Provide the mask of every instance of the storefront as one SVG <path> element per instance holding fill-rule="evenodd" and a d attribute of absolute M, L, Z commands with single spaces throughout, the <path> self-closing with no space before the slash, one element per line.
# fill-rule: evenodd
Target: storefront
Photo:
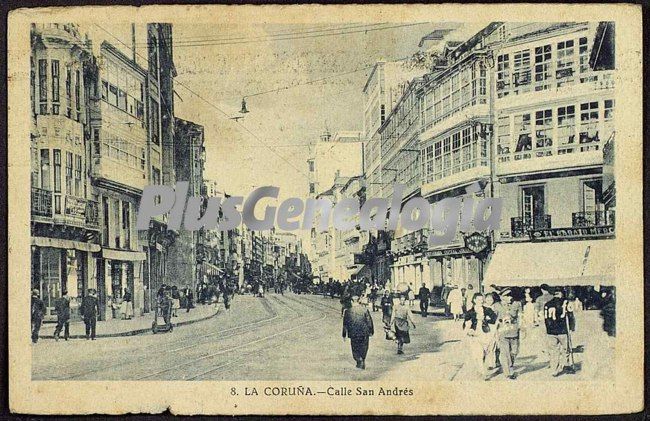
<path fill-rule="evenodd" d="M 54 308 L 56 300 L 61 297 L 63 291 L 66 291 L 71 299 L 71 315 L 73 319 L 79 318 L 77 309 L 88 287 L 95 280 L 88 274 L 92 273 L 92 259 L 89 259 L 89 254 L 98 251 L 100 247 L 96 244 L 64 239 L 41 237 L 31 237 L 32 247 L 31 251 L 32 273 L 31 289 L 38 289 L 46 307 L 45 320 L 54 320 L 57 316 Z"/>
<path fill-rule="evenodd" d="M 145 291 L 143 281 L 143 266 L 146 262 L 146 252 L 127 251 L 103 248 L 97 257 L 97 288 L 100 311 L 100 320 L 107 320 L 117 315 L 113 310 L 121 303 L 127 287 L 131 293 L 135 315 L 141 315 L 144 311 L 144 300 Z"/>

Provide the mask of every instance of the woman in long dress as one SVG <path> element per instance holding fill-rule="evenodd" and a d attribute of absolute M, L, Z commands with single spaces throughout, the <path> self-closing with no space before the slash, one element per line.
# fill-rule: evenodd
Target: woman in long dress
<path fill-rule="evenodd" d="M 397 349 L 397 354 L 403 354 L 403 345 L 410 343 L 410 337 L 409 330 L 411 325 L 415 330 L 415 325 L 411 316 L 411 310 L 406 304 L 407 295 L 404 293 L 399 296 L 399 303 L 394 307 L 391 319 L 391 326 L 394 326 L 398 346 Z"/>

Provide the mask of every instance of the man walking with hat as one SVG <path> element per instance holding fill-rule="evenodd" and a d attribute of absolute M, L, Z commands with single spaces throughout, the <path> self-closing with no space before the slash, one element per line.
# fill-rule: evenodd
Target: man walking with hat
<path fill-rule="evenodd" d="M 96 290 L 92 288 L 88 290 L 88 295 L 83 298 L 80 308 L 80 312 L 84 320 L 86 332 L 86 340 L 90 339 L 95 340 L 96 332 L 96 325 L 97 315 L 99 311 L 98 300 L 96 294 Z"/>
<path fill-rule="evenodd" d="M 57 324 L 54 333 L 54 337 L 57 342 L 59 340 L 61 331 L 64 330 L 64 339 L 67 341 L 69 337 L 70 304 L 70 299 L 69 299 L 67 291 L 64 290 L 61 297 L 55 301 L 55 307 L 57 314 Z"/>
<path fill-rule="evenodd" d="M 512 302 L 511 289 L 507 288 L 500 292 L 501 304 L 497 313 L 498 320 L 497 331 L 497 346 L 499 350 L 499 361 L 505 375 L 510 379 L 517 377 L 513 371 L 514 366 L 514 362 L 519 351 L 520 330 L 519 323 L 522 312 L 522 308 L 520 302 Z"/>
<path fill-rule="evenodd" d="M 549 356 L 549 366 L 552 376 L 556 377 L 565 372 L 573 372 L 573 366 L 567 370 L 569 363 L 569 347 L 568 343 L 569 337 L 569 320 L 572 316 L 572 308 L 568 301 L 564 298 L 564 292 L 562 288 L 558 287 L 553 290 L 554 297 L 544 305 L 544 309 L 543 313 L 547 336 L 546 340 L 547 346 L 547 352 Z"/>
<path fill-rule="evenodd" d="M 31 338 L 33 343 L 37 343 L 40 329 L 46 310 L 45 304 L 43 302 L 40 298 L 40 294 L 38 289 L 33 289 L 31 299 L 31 319 L 32 327 Z"/>
<path fill-rule="evenodd" d="M 353 357 L 357 363 L 356 368 L 365 369 L 365 359 L 368 351 L 369 343 L 369 337 L 374 334 L 374 328 L 372 318 L 368 309 L 359 303 L 359 294 L 355 293 L 351 298 L 351 306 L 343 309 L 343 329 L 342 334 L 343 338 L 349 337 L 351 342 L 351 348 Z"/>

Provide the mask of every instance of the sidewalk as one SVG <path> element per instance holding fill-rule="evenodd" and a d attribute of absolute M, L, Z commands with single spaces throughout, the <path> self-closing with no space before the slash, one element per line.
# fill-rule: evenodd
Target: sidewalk
<path fill-rule="evenodd" d="M 100 338 L 138 335 L 151 331 L 154 316 L 152 312 L 141 316 L 135 317 L 129 320 L 113 319 L 106 321 L 98 321 L 96 328 L 96 337 Z M 209 319 L 217 315 L 220 310 L 213 305 L 198 305 L 193 310 L 192 308 L 188 314 L 185 309 L 178 309 L 178 317 L 172 318 L 172 322 L 175 327 L 186 325 Z M 80 339 L 85 338 L 85 324 L 81 321 L 75 321 L 70 323 L 70 339 Z M 54 339 L 53 333 L 57 323 L 46 323 L 41 326 L 39 337 L 41 339 Z M 63 341 L 63 330 L 60 336 Z M 162 319 L 159 319 L 159 323 L 163 323 Z"/>

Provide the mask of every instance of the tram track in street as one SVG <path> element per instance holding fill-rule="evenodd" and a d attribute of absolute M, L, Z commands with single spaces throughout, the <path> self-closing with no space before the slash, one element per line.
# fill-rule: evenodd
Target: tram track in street
<path fill-rule="evenodd" d="M 279 317 L 279 315 L 268 303 L 262 302 L 262 305 L 270 318 L 266 317 L 261 319 L 256 319 L 255 321 L 223 330 L 203 335 L 203 337 L 210 337 L 218 335 L 222 335 L 227 332 L 230 333 L 220 338 L 225 339 L 238 335 L 236 331 L 269 322 Z M 125 364 L 125 361 L 106 365 L 93 369 L 86 369 L 82 372 L 78 372 L 74 374 L 70 375 L 50 377 L 42 380 L 73 380 L 76 378 L 108 370 Z M 180 338 L 175 338 L 167 344 L 169 345 L 186 343 L 190 340 L 195 340 L 196 336 L 184 336 Z M 195 343 L 189 346 L 162 351 L 166 354 L 199 346 L 208 341 L 204 341 L 199 344 Z M 140 357 L 135 360 L 129 361 L 126 364 L 132 364 L 141 362 L 148 357 Z M 150 346 L 141 346 L 132 351 L 135 353 L 146 350 Z M 77 365 L 72 365 L 67 367 L 63 367 L 63 371 L 67 368 L 75 367 Z M 250 305 L 245 307 L 248 308 L 253 307 Z"/>
<path fill-rule="evenodd" d="M 181 369 L 193 366 L 229 353 L 272 340 L 290 333 L 299 329 L 304 329 L 305 326 L 324 320 L 328 317 L 326 312 L 311 305 L 300 302 L 284 296 L 289 301 L 294 301 L 308 308 L 321 312 L 321 316 L 309 320 L 296 326 L 291 327 L 236 346 L 219 350 L 188 361 L 183 364 L 168 368 L 137 378 L 137 380 L 146 380 Z M 195 380 L 218 371 L 224 368 L 231 367 L 246 361 L 246 357 L 264 350 L 272 348 L 274 345 L 272 344 L 243 354 L 243 356 L 231 361 L 227 361 L 200 372 L 183 376 L 183 380 Z M 292 322 L 299 318 L 304 314 L 304 310 L 296 309 L 280 299 L 276 296 L 274 296 L 279 303 L 297 313 L 298 317 L 287 320 Z"/>

